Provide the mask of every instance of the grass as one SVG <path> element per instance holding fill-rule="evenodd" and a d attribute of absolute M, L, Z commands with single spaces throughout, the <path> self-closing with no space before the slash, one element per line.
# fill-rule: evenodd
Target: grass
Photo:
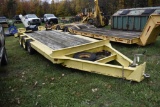
<path fill-rule="evenodd" d="M 160 90 L 159 92 L 160 86 L 160 71 L 160 65 L 159 61 L 160 57 L 159 52 L 160 54 L 160 38 L 159 36 L 155 44 L 149 45 L 145 47 L 141 47 L 136 45 L 126 45 L 118 43 L 112 43 L 112 46 L 130 58 L 133 59 L 134 54 L 141 53 L 147 49 L 147 52 L 144 59 L 147 63 L 146 72 L 152 76 L 148 79 L 144 79 L 141 83 L 131 82 L 126 80 L 105 76 L 92 73 L 85 72 L 73 69 L 66 68 L 60 65 L 53 64 L 41 55 L 37 53 L 33 55 L 29 55 L 26 51 L 21 48 L 18 43 L 18 39 L 13 37 L 6 37 L 6 45 L 9 61 L 8 65 L 0 68 L 0 107 L 158 107 L 160 104 Z"/>

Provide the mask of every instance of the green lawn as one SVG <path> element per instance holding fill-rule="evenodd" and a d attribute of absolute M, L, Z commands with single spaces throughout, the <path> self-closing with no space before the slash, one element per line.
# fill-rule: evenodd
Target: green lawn
<path fill-rule="evenodd" d="M 146 50 L 147 51 L 146 55 L 142 59 L 147 62 L 146 72 L 152 76 L 148 79 L 144 79 L 142 82 L 138 83 L 116 78 L 90 73 L 73 69 L 66 68 L 60 65 L 53 64 L 38 53 L 36 53 L 33 55 L 29 55 L 25 50 L 20 47 L 18 42 L 18 38 L 10 37 L 6 37 L 6 46 L 8 54 L 9 62 L 7 66 L 0 68 L 0 107 L 159 107 L 160 105 L 160 71 L 160 62 L 159 64 L 160 56 L 160 38 L 159 36 L 155 44 L 149 45 L 145 47 L 141 47 L 136 45 L 126 45 L 118 43 L 112 43 L 112 46 L 130 58 L 133 59 L 134 54 L 141 53 Z"/>

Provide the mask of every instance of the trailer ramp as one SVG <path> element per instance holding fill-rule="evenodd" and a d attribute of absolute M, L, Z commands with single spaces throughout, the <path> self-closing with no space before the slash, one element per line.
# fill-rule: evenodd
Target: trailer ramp
<path fill-rule="evenodd" d="M 144 79 L 145 69 L 146 63 L 141 64 L 133 66 L 132 67 L 133 61 L 128 58 L 121 53 L 114 49 L 109 42 L 109 40 L 100 40 L 100 41 L 78 35 L 73 35 L 66 33 L 53 30 L 54 31 L 38 31 L 30 33 L 24 33 L 19 35 L 20 43 L 23 47 L 25 49 L 29 52 L 31 52 L 28 50 L 29 46 L 30 46 L 49 60 L 55 64 L 61 64 L 66 67 L 71 68 L 77 69 L 94 73 L 96 73 L 114 77 L 123 78 L 128 80 L 140 82 Z M 96 55 L 94 60 L 86 60 L 79 58 L 73 56 L 78 53 L 82 53 L 84 52 L 94 54 Z M 105 51 L 106 53 L 106 51 L 110 53 L 110 54 L 97 59 L 97 53 L 101 53 Z M 109 62 L 115 61 L 119 64 L 113 64 Z M 28 41 L 31 40 L 29 45 Z"/>
<path fill-rule="evenodd" d="M 144 46 L 148 44 L 154 43 L 159 35 L 160 33 L 160 15 L 151 15 L 148 20 L 140 36 L 140 42 L 136 44 L 138 44 Z"/>

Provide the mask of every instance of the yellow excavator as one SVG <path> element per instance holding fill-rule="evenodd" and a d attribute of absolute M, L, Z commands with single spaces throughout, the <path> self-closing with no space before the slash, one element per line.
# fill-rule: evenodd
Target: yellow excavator
<path fill-rule="evenodd" d="M 83 22 L 81 23 L 88 22 L 92 24 L 97 27 L 103 27 L 109 24 L 109 18 L 107 16 L 107 10 L 105 4 L 107 4 L 107 0 L 94 0 L 94 12 L 90 11 L 88 11 L 87 16 L 84 16 L 82 21 Z M 89 8 L 88 10 L 90 10 Z"/>

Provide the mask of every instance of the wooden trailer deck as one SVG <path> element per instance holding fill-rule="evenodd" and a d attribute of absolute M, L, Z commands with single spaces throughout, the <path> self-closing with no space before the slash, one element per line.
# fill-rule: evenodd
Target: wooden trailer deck
<path fill-rule="evenodd" d="M 113 30 L 107 30 L 103 28 L 97 28 L 99 29 L 95 28 L 87 28 L 83 29 L 76 29 L 77 31 L 88 32 L 88 33 L 92 32 L 94 34 L 99 35 L 103 35 L 107 37 L 109 36 L 112 37 L 117 37 L 124 38 L 128 39 L 139 38 L 139 37 L 141 33 L 141 32 L 127 31 Z"/>
<path fill-rule="evenodd" d="M 66 48 L 70 47 L 84 44 L 89 43 L 93 41 L 97 41 L 96 40 L 89 38 L 84 38 L 86 37 L 80 38 L 77 34 L 76 36 L 74 35 L 70 35 L 70 34 L 57 31 L 58 32 L 52 31 L 37 31 L 30 33 L 25 33 L 29 36 L 35 39 L 49 47 L 54 50 L 63 49 L 61 48 Z"/>
<path fill-rule="evenodd" d="M 101 39 L 104 40 L 109 39 L 110 41 L 123 43 L 128 44 L 137 44 L 143 46 L 147 45 L 148 44 L 154 43 L 156 40 L 156 39 L 160 33 L 160 23 L 159 18 L 160 20 L 160 15 L 154 15 L 152 14 L 149 18 L 142 32 L 131 31 L 113 30 L 107 30 L 103 28 L 95 28 L 89 25 L 82 24 L 60 25 L 56 25 L 52 28 L 54 29 L 58 26 L 62 26 L 60 28 L 66 29 L 66 27 L 67 27 L 70 33 L 75 34 L 81 35 L 97 39 Z"/>
<path fill-rule="evenodd" d="M 139 42 L 139 38 L 141 34 L 141 32 L 128 31 L 112 30 L 107 30 L 103 28 L 83 28 L 79 29 L 75 27 L 70 27 L 69 30 L 71 33 L 76 34 L 77 34 L 90 37 L 92 38 L 105 40 L 108 39 L 111 41 L 124 43 L 127 44 L 133 44 Z"/>

